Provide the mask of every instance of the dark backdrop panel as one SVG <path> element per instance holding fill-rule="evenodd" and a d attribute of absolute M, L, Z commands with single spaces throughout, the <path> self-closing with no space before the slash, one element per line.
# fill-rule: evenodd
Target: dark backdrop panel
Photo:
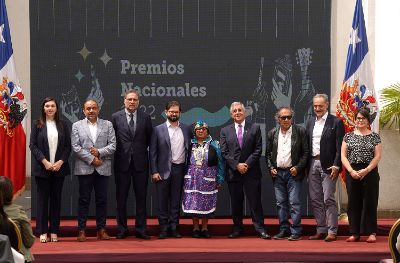
<path fill-rule="evenodd" d="M 181 101 L 183 107 L 182 122 L 189 124 L 201 118 L 211 126 L 211 135 L 218 140 L 220 128 L 230 123 L 229 108 L 232 101 L 242 101 L 246 106 L 247 117 L 261 126 L 265 146 L 265 133 L 276 125 L 273 117 L 277 108 L 284 105 L 291 105 L 296 113 L 295 122 L 302 125 L 312 115 L 312 96 L 317 93 L 330 93 L 330 23 L 331 1 L 275 0 L 248 1 L 244 0 L 116 0 L 89 0 L 47 1 L 31 0 L 30 6 L 31 42 L 32 116 L 39 116 L 41 102 L 46 95 L 56 97 L 60 104 L 60 115 L 70 124 L 83 118 L 82 103 L 88 98 L 99 100 L 101 107 L 100 118 L 109 119 L 112 113 L 122 108 L 124 94 L 129 89 L 137 89 L 141 95 L 141 110 L 148 112 L 152 117 L 154 126 L 165 121 L 163 113 L 165 103 L 172 99 Z M 78 180 L 72 175 L 64 180 L 62 216 L 77 216 Z M 276 215 L 274 194 L 271 180 L 263 156 L 262 167 L 264 173 L 262 197 L 265 215 Z M 227 217 L 230 213 L 229 195 L 226 185 L 219 193 L 217 215 Z M 108 210 L 110 216 L 115 216 L 115 193 L 114 176 L 110 180 Z M 154 185 L 149 184 L 148 215 L 156 216 Z M 306 182 L 304 182 L 302 215 L 310 214 Z M 134 202 L 132 192 L 129 198 L 129 214 L 134 216 Z M 32 199 L 33 217 L 36 213 L 36 194 L 33 190 Z M 91 216 L 95 212 L 92 203 Z"/>

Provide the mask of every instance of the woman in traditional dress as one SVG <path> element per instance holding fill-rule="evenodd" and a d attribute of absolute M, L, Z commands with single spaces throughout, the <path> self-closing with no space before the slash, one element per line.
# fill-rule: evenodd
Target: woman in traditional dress
<path fill-rule="evenodd" d="M 220 147 L 218 141 L 213 140 L 210 135 L 208 127 L 204 121 L 199 121 L 194 124 L 194 137 L 191 142 L 191 151 L 187 174 L 184 178 L 184 191 L 182 207 L 184 212 L 193 217 L 193 237 L 198 238 L 202 237 L 206 238 L 210 238 L 211 236 L 208 230 L 208 220 L 214 212 L 216 208 L 218 189 L 221 187 L 224 180 L 224 162 L 221 155 Z M 200 231 L 200 219 L 202 219 L 201 225 L 202 227 Z"/>

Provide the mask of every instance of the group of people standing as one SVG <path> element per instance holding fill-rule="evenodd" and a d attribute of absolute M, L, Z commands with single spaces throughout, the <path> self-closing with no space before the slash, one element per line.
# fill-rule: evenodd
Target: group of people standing
<path fill-rule="evenodd" d="M 97 238 L 101 240 L 111 239 L 106 230 L 108 179 L 112 173 L 112 158 L 114 162 L 118 232 L 116 238 L 123 239 L 129 236 L 127 220 L 127 199 L 132 184 L 136 203 L 135 237 L 148 240 L 146 221 L 146 200 L 149 174 L 156 190 L 160 231 L 158 238 L 181 237 L 178 226 L 181 209 L 193 218 L 193 238 L 211 238 L 207 222 L 216 209 L 218 189 L 227 181 L 231 202 L 233 229 L 228 238 L 239 238 L 243 233 L 243 205 L 245 194 L 250 208 L 253 226 L 261 239 L 272 239 L 266 230 L 261 199 L 261 172 L 262 136 L 260 126 L 247 120 L 244 105 L 239 102 L 232 102 L 230 110 L 233 123 L 221 129 L 219 142 L 212 138 L 207 123 L 200 120 L 190 126 L 180 122 L 181 106 L 177 101 L 169 101 L 165 108 L 166 121 L 153 128 L 150 116 L 139 110 L 139 94 L 134 90 L 129 90 L 124 97 L 124 109 L 113 114 L 110 122 L 99 118 L 99 106 L 95 100 L 87 100 L 82 107 L 86 118 L 73 124 L 71 135 L 67 126 L 59 117 L 57 100 L 48 97 L 43 101 L 40 118 L 35 122 L 31 132 L 30 147 L 32 154 L 32 170 L 37 186 L 37 231 L 40 236 L 40 242 L 57 242 L 60 222 L 61 195 L 64 177 L 71 173 L 68 160 L 72 150 L 74 157 L 74 174 L 78 176 L 79 188 L 78 211 L 78 241 L 86 241 L 86 224 L 93 188 L 95 193 Z M 315 240 L 335 241 L 338 227 L 338 213 L 335 199 L 336 181 L 343 164 L 347 172 L 347 188 L 349 196 L 349 219 L 351 236 L 347 241 L 359 241 L 361 233 L 369 235 L 367 242 L 375 242 L 379 179 L 377 168 L 381 150 L 379 135 L 369 130 L 370 118 L 368 110 L 362 109 L 355 115 L 356 130 L 344 136 L 343 121 L 328 113 L 329 103 L 326 94 L 317 94 L 312 101 L 316 117 L 307 121 L 306 128 L 291 123 L 295 112 L 289 107 L 281 107 L 276 114 L 277 127 L 267 133 L 266 163 L 273 180 L 280 228 L 274 239 L 300 240 L 302 235 L 301 218 L 301 202 L 302 180 L 308 176 L 310 197 L 317 224 L 317 233 L 309 238 Z"/>

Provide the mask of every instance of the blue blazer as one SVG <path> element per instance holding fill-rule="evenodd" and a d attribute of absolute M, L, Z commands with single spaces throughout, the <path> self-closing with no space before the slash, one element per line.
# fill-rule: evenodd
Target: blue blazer
<path fill-rule="evenodd" d="M 65 161 L 58 172 L 51 172 L 45 169 L 44 165 L 42 163 L 43 158 L 50 161 L 48 140 L 46 122 L 42 128 L 38 128 L 36 121 L 34 124 L 31 131 L 29 148 L 30 148 L 32 156 L 31 161 L 31 171 L 33 176 L 43 177 L 45 178 L 50 176 L 50 174 L 54 174 L 57 176 L 65 176 L 70 174 L 70 168 L 68 160 L 70 155 L 71 149 L 71 145 L 70 132 L 68 127 L 64 121 L 60 120 L 60 124 L 57 128 L 58 134 L 58 141 L 56 153 L 55 157 L 55 161 L 61 160 Z"/>
<path fill-rule="evenodd" d="M 171 169 L 172 159 L 171 145 L 167 126 L 166 122 L 155 127 L 154 127 L 151 138 L 150 149 L 150 166 L 151 174 L 159 173 L 162 178 L 165 179 L 169 178 Z M 184 144 L 186 151 L 185 160 L 187 163 L 187 157 L 189 153 L 189 149 L 192 136 L 192 132 L 189 126 L 182 123 L 178 124 L 182 130 L 184 138 Z"/>
<path fill-rule="evenodd" d="M 132 155 L 133 155 L 134 164 L 136 171 L 143 171 L 147 170 L 149 165 L 148 148 L 150 145 L 150 140 L 152 132 L 152 125 L 151 118 L 147 113 L 137 110 L 136 127 L 134 137 L 129 128 L 125 110 L 125 109 L 117 112 L 112 115 L 111 119 L 115 132 L 117 145 L 114 157 L 114 170 L 117 172 L 125 172 L 129 169 Z"/>

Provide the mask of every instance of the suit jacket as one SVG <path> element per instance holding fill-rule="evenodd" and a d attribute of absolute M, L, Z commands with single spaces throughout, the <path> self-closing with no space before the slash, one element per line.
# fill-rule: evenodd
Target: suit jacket
<path fill-rule="evenodd" d="M 112 157 L 116 148 L 116 142 L 115 133 L 111 122 L 106 120 L 100 119 L 97 120 L 97 139 L 95 143 L 92 140 L 86 117 L 85 119 L 75 122 L 72 126 L 72 132 L 71 139 L 72 149 L 76 157 L 75 162 L 74 175 L 87 175 L 91 174 L 96 170 L 100 175 L 109 176 L 112 174 L 111 168 L 112 164 Z M 99 150 L 101 160 L 103 160 L 103 164 L 97 167 L 95 167 L 91 164 L 95 157 L 88 152 L 92 146 Z"/>
<path fill-rule="evenodd" d="M 306 167 L 309 156 L 309 150 L 308 141 L 305 129 L 302 127 L 294 124 L 292 125 L 291 146 L 291 151 L 292 167 L 295 167 L 297 171 L 297 176 L 294 177 L 295 180 L 302 180 L 305 174 L 304 172 Z M 268 132 L 266 149 L 267 157 L 266 159 L 269 170 L 276 169 L 277 167 L 277 156 L 279 133 L 280 127 L 276 127 Z"/>
<path fill-rule="evenodd" d="M 143 171 L 148 169 L 149 164 L 148 151 L 152 130 L 152 124 L 150 116 L 147 113 L 137 110 L 136 123 L 135 122 L 136 127 L 134 137 L 131 133 L 127 119 L 125 109 L 117 112 L 112 115 L 111 120 L 115 131 L 116 139 L 116 148 L 114 162 L 114 170 L 117 172 L 126 172 L 130 166 L 131 158 L 129 157 L 133 156 L 134 166 L 137 171 Z"/>
<path fill-rule="evenodd" d="M 45 167 L 42 163 L 43 158 L 50 161 L 49 147 L 47 133 L 46 122 L 42 128 L 37 127 L 36 122 L 33 126 L 31 131 L 29 148 L 30 148 L 32 156 L 31 169 L 32 175 L 45 178 L 50 176 L 50 174 L 54 174 L 57 176 L 65 176 L 70 174 L 70 168 L 68 160 L 70 155 L 71 149 L 70 133 L 69 129 L 67 125 L 64 121 L 60 120 L 60 124 L 57 128 L 58 134 L 58 141 L 57 148 L 55 156 L 55 161 L 61 160 L 65 161 L 58 172 L 51 172 L 45 169 Z"/>
<path fill-rule="evenodd" d="M 343 121 L 333 115 L 328 114 L 323 130 L 320 143 L 320 157 L 321 165 L 325 173 L 331 173 L 326 169 L 333 165 L 339 167 L 340 171 L 342 167 L 341 158 L 341 146 L 344 134 L 344 128 Z M 313 117 L 308 120 L 306 126 L 306 130 L 308 138 L 309 143 L 310 155 L 312 155 L 312 139 L 313 131 L 316 119 Z"/>
<path fill-rule="evenodd" d="M 222 155 L 226 162 L 226 177 L 228 182 L 230 181 L 239 180 L 242 176 L 236 169 L 237 163 L 246 163 L 248 166 L 248 170 L 245 176 L 256 178 L 261 178 L 262 174 L 259 160 L 262 153 L 262 137 L 259 125 L 250 122 L 246 120 L 243 135 L 243 149 L 240 148 L 237 137 L 234 123 L 223 128 L 220 133 L 220 143 Z"/>
<path fill-rule="evenodd" d="M 151 174 L 158 173 L 163 179 L 167 179 L 170 174 L 172 162 L 172 158 L 171 145 L 167 126 L 166 122 L 155 127 L 154 127 L 151 138 L 150 149 L 150 164 Z M 184 138 L 184 144 L 186 151 L 185 159 L 187 165 L 187 161 L 192 134 L 190 127 L 180 122 L 180 127 L 182 130 Z"/>

